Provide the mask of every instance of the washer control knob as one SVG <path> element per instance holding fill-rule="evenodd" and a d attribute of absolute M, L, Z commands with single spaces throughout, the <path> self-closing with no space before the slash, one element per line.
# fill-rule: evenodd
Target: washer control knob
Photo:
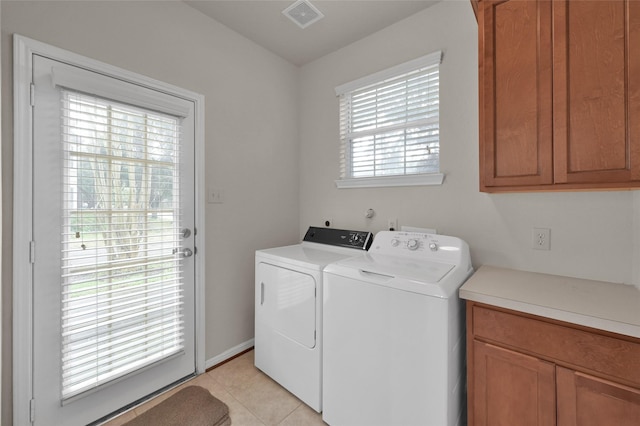
<path fill-rule="evenodd" d="M 391 240 L 391 244 L 393 247 L 397 247 L 400 243 L 400 241 L 396 238 L 395 238 Z"/>
<path fill-rule="evenodd" d="M 436 243 L 430 243 L 429 246 L 430 250 L 435 252 L 436 251 L 438 250 L 438 247 Z"/>
<path fill-rule="evenodd" d="M 420 244 L 419 245 L 419 241 L 416 239 L 410 239 L 407 243 L 407 248 L 410 250 L 414 251 L 418 249 Z"/>

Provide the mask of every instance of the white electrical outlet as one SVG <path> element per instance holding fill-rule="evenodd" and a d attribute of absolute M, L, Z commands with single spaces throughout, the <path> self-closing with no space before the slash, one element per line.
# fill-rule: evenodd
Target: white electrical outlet
<path fill-rule="evenodd" d="M 397 231 L 398 229 L 398 223 L 397 218 L 393 218 L 388 220 L 388 230 L 393 231 Z"/>
<path fill-rule="evenodd" d="M 548 228 L 533 228 L 532 239 L 532 248 L 539 250 L 550 250 L 550 234 L 551 230 Z"/>

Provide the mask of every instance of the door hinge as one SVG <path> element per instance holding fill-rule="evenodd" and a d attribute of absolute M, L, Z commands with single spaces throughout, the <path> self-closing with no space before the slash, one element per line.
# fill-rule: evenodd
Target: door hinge
<path fill-rule="evenodd" d="M 30 241 L 29 246 L 30 253 L 29 254 L 30 263 L 33 264 L 35 263 L 35 241 Z"/>
<path fill-rule="evenodd" d="M 30 104 L 33 108 L 35 105 L 35 86 L 32 82 L 30 85 Z"/>
<path fill-rule="evenodd" d="M 30 416 L 30 422 L 35 422 L 35 399 L 31 399 L 29 402 Z"/>

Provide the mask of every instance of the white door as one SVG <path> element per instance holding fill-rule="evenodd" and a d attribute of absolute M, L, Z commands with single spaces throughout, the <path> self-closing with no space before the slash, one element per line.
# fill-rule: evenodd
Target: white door
<path fill-rule="evenodd" d="M 34 55 L 33 80 L 35 87 L 33 165 L 33 238 L 34 242 L 33 295 L 33 394 L 36 425 L 82 425 L 90 423 L 149 394 L 195 373 L 194 292 L 194 104 L 186 100 Z"/>

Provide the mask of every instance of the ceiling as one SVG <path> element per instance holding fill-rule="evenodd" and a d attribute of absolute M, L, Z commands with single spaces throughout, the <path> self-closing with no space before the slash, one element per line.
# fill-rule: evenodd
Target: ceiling
<path fill-rule="evenodd" d="M 303 65 L 354 42 L 422 10 L 438 2 L 440 0 L 354 0 L 350 1 L 338 0 L 311 0 L 312 4 L 325 16 L 303 30 L 281 12 L 293 4 L 295 0 L 284 1 L 270 0 L 182 0 L 187 4 L 292 63 L 299 66 Z"/>

